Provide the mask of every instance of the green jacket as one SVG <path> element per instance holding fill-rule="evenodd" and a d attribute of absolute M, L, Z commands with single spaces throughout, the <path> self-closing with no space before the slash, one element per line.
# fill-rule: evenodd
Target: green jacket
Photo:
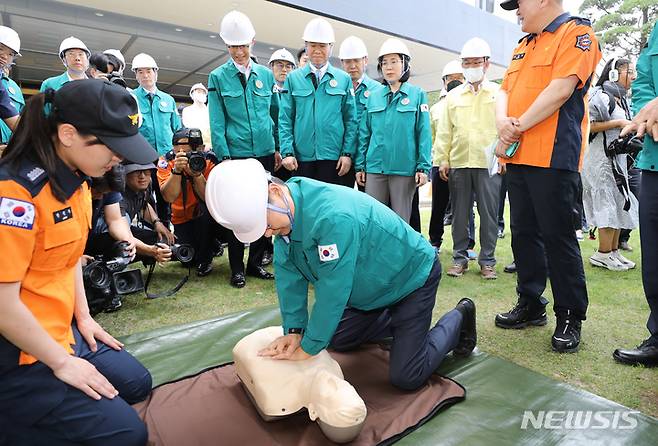
<path fill-rule="evenodd" d="M 389 307 L 426 283 L 437 253 L 430 244 L 386 206 L 369 196 L 349 188 L 329 184 L 305 178 L 295 177 L 287 182 L 295 207 L 294 223 L 288 242 L 280 235 L 275 238 L 274 261 L 276 285 L 285 334 L 291 328 L 304 328 L 301 345 L 304 351 L 313 355 L 327 347 L 346 307 L 367 310 Z M 307 308 L 308 287 L 311 283 L 315 291 L 315 302 L 309 319 Z"/>
<path fill-rule="evenodd" d="M 649 102 L 658 96 L 658 25 L 655 25 L 652 33 L 649 38 L 647 47 L 642 50 L 636 66 L 637 70 L 637 78 L 632 85 L 633 112 L 637 113 Z M 654 171 L 658 171 L 658 143 L 648 136 L 644 138 L 644 144 L 643 149 L 638 156 L 636 166 L 641 169 Z"/>
<path fill-rule="evenodd" d="M 364 74 L 362 81 L 356 89 L 355 92 L 356 114 L 357 122 L 360 123 L 363 113 L 366 108 L 367 101 L 372 92 L 380 88 L 383 88 L 383 85 Z"/>
<path fill-rule="evenodd" d="M 240 73 L 230 58 L 226 63 L 211 72 L 208 81 L 208 102 L 212 143 L 213 150 L 220 160 L 232 157 L 259 157 L 273 154 L 275 149 L 274 132 L 274 124 L 270 114 L 272 103 L 276 98 L 271 91 L 275 82 L 272 72 L 266 67 L 253 63 L 249 77 L 246 81 L 246 87 L 242 86 L 239 75 Z"/>
<path fill-rule="evenodd" d="M 58 76 L 50 77 L 43 81 L 40 88 L 40 92 L 44 92 L 47 88 L 51 88 L 56 91 L 60 89 L 63 85 L 69 82 L 69 77 L 67 72 L 65 72 Z"/>
<path fill-rule="evenodd" d="M 25 105 L 25 101 L 20 87 L 10 78 L 3 75 L 2 77 L 2 81 L 16 110 L 21 113 Z M 4 121 L 0 120 L 0 143 L 5 144 L 8 142 L 12 134 L 11 131 Z"/>
<path fill-rule="evenodd" d="M 366 116 L 361 120 L 359 132 L 358 150 L 354 170 L 389 175 L 414 176 L 416 172 L 428 173 L 431 167 L 431 127 L 426 93 L 419 87 L 404 82 L 391 99 L 390 87 L 384 87 L 372 92 L 367 103 Z"/>
<path fill-rule="evenodd" d="M 293 71 L 287 77 L 283 87 L 288 92 L 281 95 L 279 118 L 279 137 L 281 156 L 295 156 L 298 161 L 336 160 L 341 156 L 355 156 L 357 126 L 354 93 L 350 76 L 346 72 L 329 65 L 316 90 L 313 83 L 310 63 L 304 67 Z"/>
<path fill-rule="evenodd" d="M 161 157 L 174 148 L 172 142 L 174 133 L 182 126 L 180 117 L 177 110 L 175 100 L 168 94 L 156 89 L 152 102 L 148 96 L 148 92 L 141 86 L 133 91 L 138 101 L 138 106 L 143 118 L 142 124 L 139 131 L 157 152 Z"/>

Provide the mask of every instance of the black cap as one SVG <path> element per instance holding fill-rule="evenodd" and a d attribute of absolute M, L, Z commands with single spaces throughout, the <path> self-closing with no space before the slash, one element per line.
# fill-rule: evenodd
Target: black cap
<path fill-rule="evenodd" d="M 52 112 L 56 114 L 59 121 L 75 126 L 80 132 L 93 135 L 114 152 L 132 162 L 142 164 L 151 162 L 158 158 L 158 154 L 139 132 L 139 113 L 136 100 L 126 89 L 104 80 L 90 79 L 67 82 L 54 95 Z"/>
<path fill-rule="evenodd" d="M 172 144 L 176 145 L 180 140 L 185 139 L 189 139 L 189 135 L 190 129 L 186 127 L 180 127 L 174 134 L 172 138 Z"/>
<path fill-rule="evenodd" d="M 155 170 L 156 166 L 152 163 L 141 164 L 133 163 L 124 163 L 125 169 L 125 173 L 126 175 L 136 171 L 149 170 Z"/>
<path fill-rule="evenodd" d="M 519 5 L 518 4 L 518 0 L 507 0 L 500 3 L 501 8 L 508 11 L 518 9 Z"/>

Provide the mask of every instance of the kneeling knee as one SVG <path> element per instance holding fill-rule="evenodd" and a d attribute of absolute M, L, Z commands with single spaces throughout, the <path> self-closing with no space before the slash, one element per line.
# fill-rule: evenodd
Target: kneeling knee
<path fill-rule="evenodd" d="M 415 377 L 402 374 L 391 374 L 390 379 L 391 384 L 396 387 L 402 390 L 408 391 L 412 391 L 417 389 L 421 387 L 426 381 L 426 379 L 421 377 Z"/>
<path fill-rule="evenodd" d="M 152 390 L 152 378 L 149 372 L 145 368 L 143 373 L 140 377 L 136 377 L 127 387 L 125 394 L 120 396 L 130 404 L 134 404 L 142 401 L 146 399 Z"/>

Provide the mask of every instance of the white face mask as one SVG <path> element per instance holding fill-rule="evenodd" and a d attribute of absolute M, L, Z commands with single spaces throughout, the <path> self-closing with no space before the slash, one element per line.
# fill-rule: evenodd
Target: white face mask
<path fill-rule="evenodd" d="M 482 81 L 484 76 L 484 67 L 477 67 L 475 68 L 465 68 L 463 73 L 465 78 L 467 82 L 473 84 Z"/>
<path fill-rule="evenodd" d="M 194 102 L 199 103 L 205 104 L 207 98 L 206 94 L 200 91 L 196 91 L 191 94 L 191 98 L 192 98 Z"/>

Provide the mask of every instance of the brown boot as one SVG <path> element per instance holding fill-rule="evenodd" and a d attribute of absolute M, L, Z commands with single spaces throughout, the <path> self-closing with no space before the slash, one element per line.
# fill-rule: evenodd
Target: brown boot
<path fill-rule="evenodd" d="M 447 275 L 453 277 L 460 277 L 466 272 L 468 268 L 468 264 L 467 263 L 463 264 L 454 263 L 451 267 L 449 267 L 447 271 Z"/>
<path fill-rule="evenodd" d="M 493 266 L 487 265 L 482 265 L 481 268 L 480 274 L 484 280 L 493 280 L 497 279 L 497 275 L 495 270 Z"/>

